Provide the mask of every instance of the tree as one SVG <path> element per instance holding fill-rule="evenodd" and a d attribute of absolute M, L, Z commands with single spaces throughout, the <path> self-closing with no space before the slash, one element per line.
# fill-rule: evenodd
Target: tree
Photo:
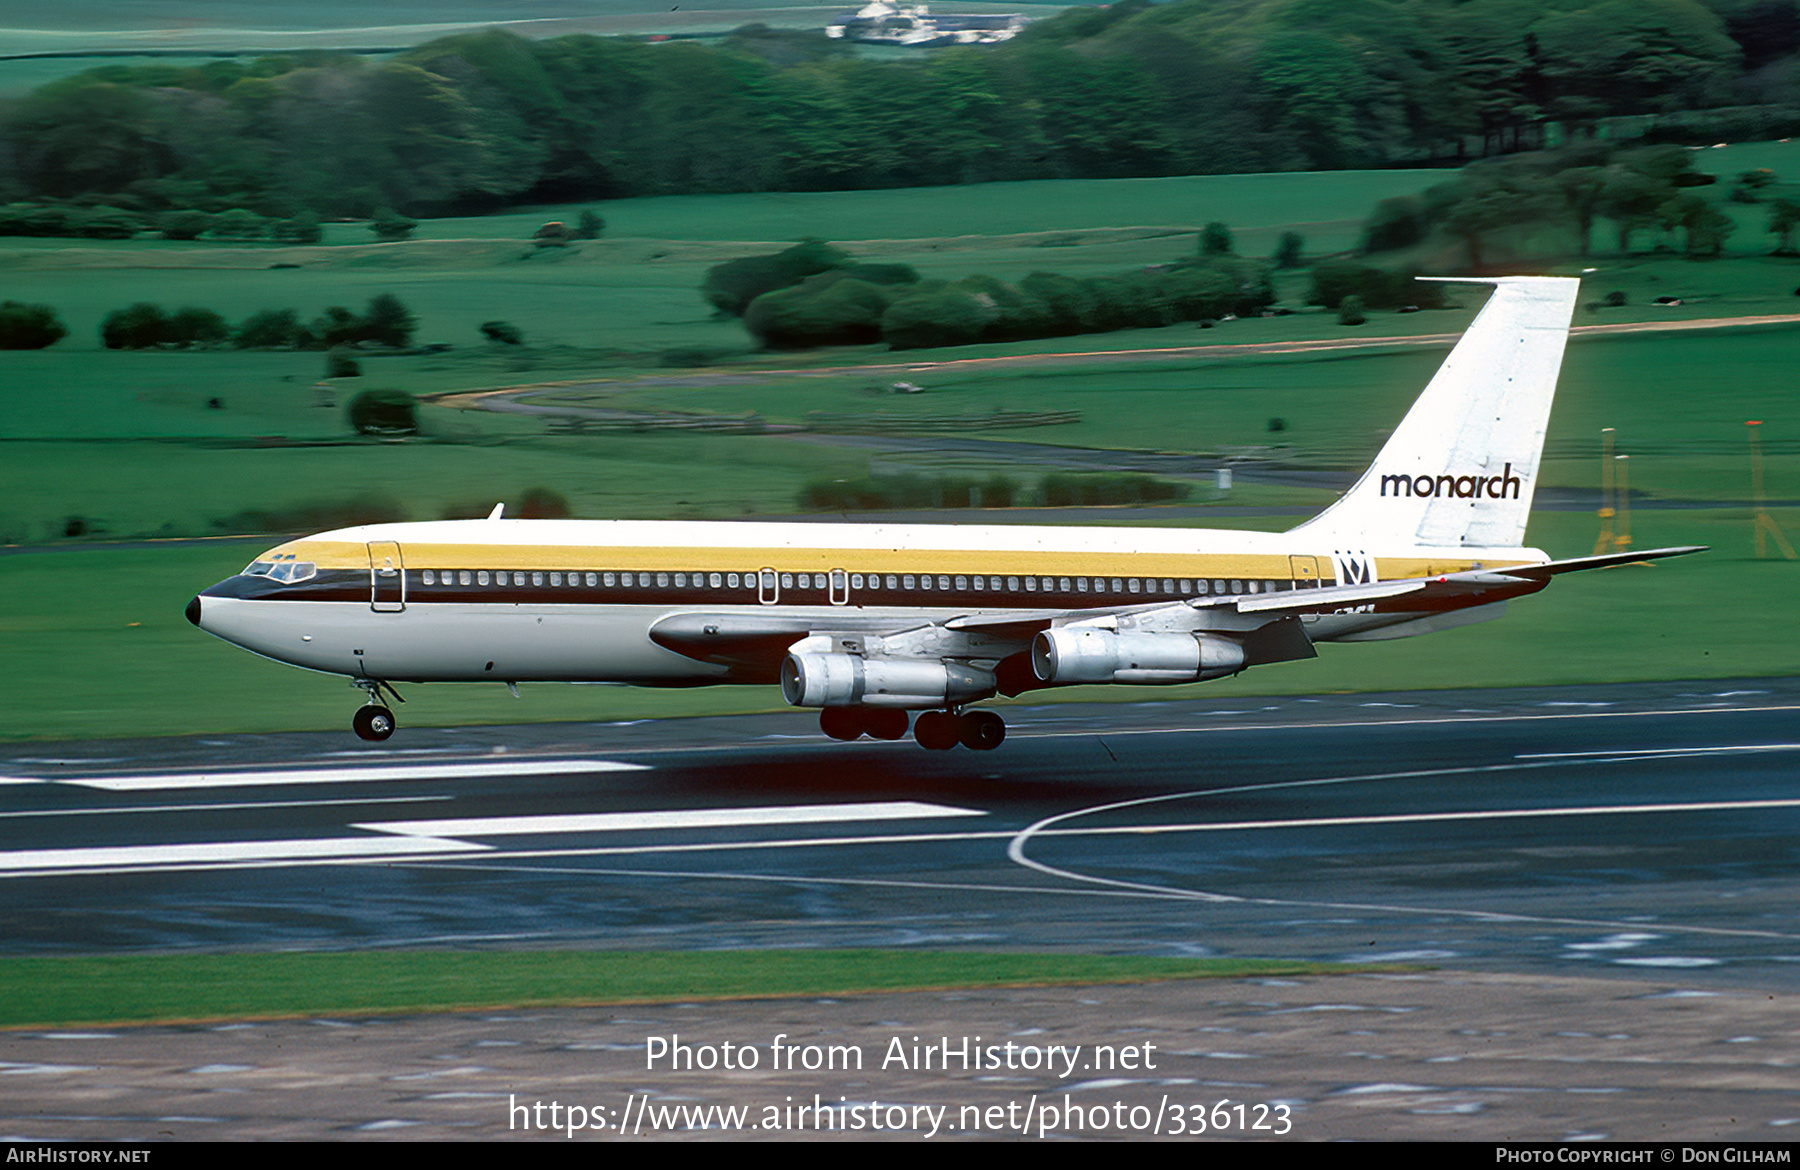
<path fill-rule="evenodd" d="M 936 282 L 928 282 L 915 287 L 890 305 L 881 318 L 881 335 L 892 349 L 924 348 L 972 343 L 980 339 L 988 317 L 996 314 L 990 305 L 985 308 L 972 294 L 953 286 Z"/>
<path fill-rule="evenodd" d="M 1629 253 L 1630 237 L 1634 232 L 1655 227 L 1657 222 L 1657 209 L 1674 194 L 1675 188 L 1669 181 L 1625 165 L 1608 166 L 1596 206 L 1599 214 L 1613 221 L 1617 228 L 1617 248 L 1620 253 Z"/>
<path fill-rule="evenodd" d="M 1351 326 L 1358 326 L 1367 322 L 1361 298 L 1352 294 L 1343 298 L 1339 305 L 1339 311 L 1338 320 L 1340 325 Z"/>
<path fill-rule="evenodd" d="M 258 311 L 245 319 L 233 337 L 234 347 L 248 349 L 279 349 L 303 347 L 311 342 L 311 335 L 300 322 L 297 313 L 293 309 L 271 310 Z"/>
<path fill-rule="evenodd" d="M 523 344 L 524 339 L 522 331 L 516 326 L 504 321 L 495 320 L 482 323 L 479 328 L 482 335 L 490 341 L 501 344 L 516 346 Z"/>
<path fill-rule="evenodd" d="M 1234 243 L 1231 231 L 1224 223 L 1215 221 L 1205 225 L 1199 237 L 1199 251 L 1202 256 L 1217 256 L 1233 254 Z"/>
<path fill-rule="evenodd" d="M 218 215 L 211 224 L 210 234 L 216 238 L 249 240 L 263 238 L 267 231 L 267 221 L 261 216 L 244 208 L 233 208 Z"/>
<path fill-rule="evenodd" d="M 408 345 L 417 326 L 417 318 L 394 294 L 382 293 L 370 299 L 362 321 L 361 339 L 400 349 Z"/>
<path fill-rule="evenodd" d="M 320 318 L 315 319 L 309 329 L 310 335 L 327 348 L 353 344 L 361 340 L 363 324 L 361 319 L 342 306 L 328 306 Z"/>
<path fill-rule="evenodd" d="M 418 432 L 417 401 L 409 392 L 393 389 L 371 389 L 358 394 L 347 407 L 347 415 L 352 428 L 361 434 L 388 436 L 414 434 Z"/>
<path fill-rule="evenodd" d="M 1429 227 L 1429 223 L 1420 200 L 1410 195 L 1381 199 L 1365 222 L 1358 250 L 1364 255 L 1414 246 L 1424 239 Z"/>
<path fill-rule="evenodd" d="M 1658 210 L 1659 219 L 1666 231 L 1679 227 L 1684 232 L 1686 253 L 1693 258 L 1715 258 L 1721 253 L 1725 239 L 1735 230 L 1735 224 L 1699 195 L 1682 193 L 1665 202 Z"/>
<path fill-rule="evenodd" d="M 212 227 L 213 217 L 206 212 L 195 210 L 174 210 L 162 214 L 158 220 L 158 228 L 163 239 L 193 241 Z"/>
<path fill-rule="evenodd" d="M 377 212 L 368 226 L 382 242 L 396 242 L 409 239 L 418 225 L 416 221 L 402 215 L 390 208 L 382 208 Z"/>
<path fill-rule="evenodd" d="M 309 209 L 300 212 L 290 219 L 274 221 L 271 227 L 271 235 L 279 242 L 293 244 L 308 244 L 321 242 L 323 231 L 318 215 Z"/>
<path fill-rule="evenodd" d="M 1779 197 L 1772 206 L 1767 230 L 1779 237 L 1775 255 L 1795 255 L 1794 236 L 1796 229 L 1800 227 L 1800 201 Z"/>
<path fill-rule="evenodd" d="M 1279 269 L 1287 269 L 1299 267 L 1303 264 L 1304 239 L 1300 233 L 1290 230 L 1282 233 L 1272 262 Z"/>
<path fill-rule="evenodd" d="M 798 284 L 808 277 L 847 265 L 851 258 L 848 254 L 819 239 L 808 239 L 777 254 L 742 258 L 717 265 L 708 270 L 700 290 L 706 300 L 721 312 L 742 317 L 752 302 L 766 293 Z"/>
<path fill-rule="evenodd" d="M 46 348 L 67 335 L 67 330 L 53 309 L 48 305 L 7 301 L 0 304 L 0 350 L 25 350 Z"/>
<path fill-rule="evenodd" d="M 187 306 L 176 311 L 165 319 L 162 331 L 162 341 L 182 347 L 216 345 L 228 339 L 231 332 L 224 319 L 218 312 L 209 309 Z"/>
<path fill-rule="evenodd" d="M 572 237 L 579 240 L 590 240 L 600 238 L 605 228 L 605 220 L 590 210 L 582 210 L 578 220 L 578 225 Z"/>
<path fill-rule="evenodd" d="M 109 313 L 102 321 L 101 332 L 104 347 L 111 349 L 139 349 L 152 348 L 162 343 L 166 318 L 161 307 L 147 302 L 138 302 L 126 308 Z"/>

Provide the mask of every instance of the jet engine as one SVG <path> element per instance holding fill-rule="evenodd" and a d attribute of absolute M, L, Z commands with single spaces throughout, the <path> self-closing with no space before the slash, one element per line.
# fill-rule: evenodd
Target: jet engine
<path fill-rule="evenodd" d="M 926 708 L 970 702 L 993 695 L 996 685 L 991 673 L 942 660 L 869 657 L 839 653 L 790 653 L 781 664 L 781 685 L 784 698 L 791 705 L 801 707 L 833 707 L 858 705 L 906 708 Z"/>
<path fill-rule="evenodd" d="M 1237 673 L 1247 665 L 1243 646 L 1232 640 L 1205 633 L 1122 633 L 1093 627 L 1065 627 L 1038 632 L 1032 646 L 1032 668 L 1039 679 L 1050 684 L 1103 683 L 1140 684 L 1175 684 L 1217 678 Z"/>

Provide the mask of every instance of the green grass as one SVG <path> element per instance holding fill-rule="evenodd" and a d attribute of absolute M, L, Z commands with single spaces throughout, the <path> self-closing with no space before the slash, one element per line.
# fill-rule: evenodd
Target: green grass
<path fill-rule="evenodd" d="M 1066 954 L 954 953 L 877 950 L 706 953 L 545 951 L 123 956 L 0 959 L 0 1027 L 12 1028 L 432 1012 L 454 1010 L 850 994 L 866 992 L 1133 983 L 1202 978 L 1233 978 L 1342 973 L 1344 965 L 1264 960 L 1174 959 Z"/>

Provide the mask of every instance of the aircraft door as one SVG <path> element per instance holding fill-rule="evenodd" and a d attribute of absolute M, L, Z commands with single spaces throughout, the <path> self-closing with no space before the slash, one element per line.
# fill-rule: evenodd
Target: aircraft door
<path fill-rule="evenodd" d="M 847 572 L 842 569 L 835 569 L 830 572 L 829 585 L 829 602 L 833 605 L 845 605 L 849 599 L 849 580 Z"/>
<path fill-rule="evenodd" d="M 1320 582 L 1317 558 L 1313 556 L 1296 556 L 1289 556 L 1295 588 L 1316 588 L 1320 586 Z"/>
<path fill-rule="evenodd" d="M 779 598 L 778 576 L 774 568 L 763 568 L 758 575 L 759 603 L 767 605 L 776 603 Z"/>
<path fill-rule="evenodd" d="M 391 541 L 368 542 L 371 580 L 371 609 L 377 612 L 402 612 L 405 608 L 405 573 L 399 544 Z"/>

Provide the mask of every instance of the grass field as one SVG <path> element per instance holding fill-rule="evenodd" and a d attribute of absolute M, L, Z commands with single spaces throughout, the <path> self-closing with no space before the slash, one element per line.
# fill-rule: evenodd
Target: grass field
<path fill-rule="evenodd" d="M 951 953 L 881 950 L 732 951 L 729 963 L 710 953 L 536 951 L 0 958 L 0 984 L 9 992 L 0 1003 L 0 1028 L 415 1013 L 448 1010 L 673 1002 L 758 996 L 811 996 L 877 991 L 1024 987 L 1326 974 L 1346 970 L 1342 965 L 1273 961 L 997 953 Z"/>
<path fill-rule="evenodd" d="M 1419 175 L 1247 176 L 889 192 L 648 200 L 605 206 L 610 238 L 564 254 L 530 255 L 521 238 L 546 217 L 572 218 L 576 207 L 424 225 L 418 243 L 281 250 L 137 241 L 63 249 L 43 240 L 0 246 L 10 297 L 56 304 L 75 332 L 49 351 L 0 354 L 0 541 L 34 549 L 0 557 L 0 629 L 11 659 L 33 665 L 7 673 L 0 737 L 89 736 L 340 726 L 356 698 L 341 682 L 266 663 L 196 634 L 179 615 L 191 593 L 239 569 L 259 543 L 126 547 L 94 542 L 242 533 L 246 510 L 294 513 L 354 497 L 382 497 L 418 520 L 547 487 L 566 496 L 579 516 L 699 518 L 790 513 L 807 478 L 868 474 L 870 455 L 774 436 L 619 434 L 549 436 L 540 420 L 429 407 L 424 440 L 380 444 L 348 436 L 341 405 L 364 385 L 434 392 L 567 380 L 605 383 L 565 395 L 614 406 L 798 419 L 813 411 L 975 415 L 997 409 L 1078 409 L 1080 423 L 983 436 L 1069 446 L 1210 452 L 1265 447 L 1296 467 L 1356 468 L 1371 455 L 1442 357 L 1431 348 L 1290 358 L 1244 356 L 989 367 L 931 362 L 1081 349 L 1096 351 L 1460 331 L 1469 311 L 1378 316 L 1352 335 L 1323 313 L 1038 342 L 892 354 L 875 346 L 789 355 L 752 354 L 738 324 L 711 319 L 695 291 L 707 265 L 811 230 L 937 274 L 1118 271 L 1191 249 L 1177 229 L 1220 217 L 1247 239 L 1293 227 L 1338 244 L 1379 192 L 1417 189 Z M 1467 662 L 1483 661 L 1480 681 L 1497 684 L 1792 673 L 1800 669 L 1800 646 L 1769 632 L 1798 628 L 1792 563 L 1751 562 L 1744 419 L 1763 419 L 1771 497 L 1800 499 L 1800 397 L 1794 390 L 1795 330 L 1751 329 L 1576 341 L 1570 348 L 1550 435 L 1546 484 L 1597 488 L 1599 428 L 1614 427 L 1639 495 L 1707 506 L 1638 512 L 1637 544 L 1712 543 L 1710 556 L 1563 581 L 1501 622 L 1416 641 L 1326 650 L 1321 663 L 1260 670 L 1195 691 L 1217 695 L 1472 684 Z M 448 353 L 364 357 L 364 378 L 319 394 L 320 354 L 106 352 L 96 342 L 100 316 L 135 299 L 214 306 L 235 319 L 263 307 L 357 306 L 383 290 L 399 293 Z M 1708 264 L 1657 255 L 1595 261 L 1587 295 L 1626 292 L 1626 308 L 1578 314 L 1577 324 L 1794 312 L 1800 263 L 1746 255 Z M 612 687 L 535 687 L 516 704 L 498 688 L 413 688 L 408 724 L 622 718 L 777 707 L 774 692 L 727 688 L 674 695 Z M 1597 525 L 1591 514 L 1542 513 L 1529 538 L 1557 556 L 1589 552 Z M 1327 502 L 1327 492 L 1247 487 L 1225 502 L 1293 505 L 1293 512 L 1221 525 L 1284 528 Z M 1707 152 L 1708 170 L 1800 165 L 1794 144 Z M 914 366 L 925 395 L 870 397 L 866 363 Z M 660 351 L 701 346 L 743 354 L 704 371 L 664 369 Z M 524 327 L 525 351 L 481 343 L 475 326 L 496 317 Z M 924 238 L 948 221 L 1015 235 Z M 1068 691 L 1068 697 L 1165 697 L 1167 691 Z M 1303 296 L 1303 274 L 1282 278 L 1291 303 Z M 1024 482 L 1054 467 L 1022 466 L 1008 472 Z M 1800 519 L 1786 506 L 1774 513 L 1793 535 Z M 1679 309 L 1652 308 L 1656 295 L 1681 296 Z M 270 269 L 277 257 L 298 255 L 301 269 Z M 64 541 L 72 516 L 89 536 Z"/>

